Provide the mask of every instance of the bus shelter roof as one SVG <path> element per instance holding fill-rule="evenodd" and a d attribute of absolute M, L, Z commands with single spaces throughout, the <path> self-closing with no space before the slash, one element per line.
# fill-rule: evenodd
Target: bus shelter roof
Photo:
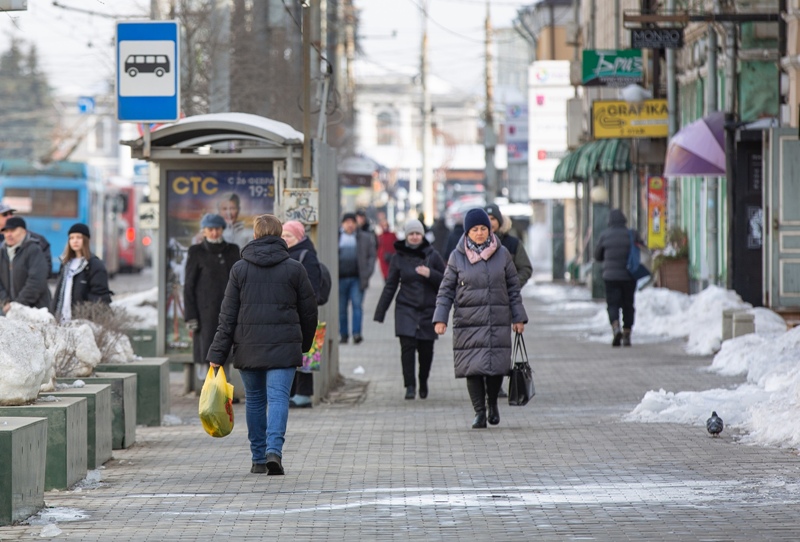
<path fill-rule="evenodd" d="M 150 135 L 150 144 L 152 149 L 173 149 L 184 153 L 198 150 L 204 147 L 237 141 L 236 150 L 245 149 L 251 150 L 258 149 L 273 150 L 302 145 L 304 135 L 287 124 L 272 119 L 245 113 L 215 113 L 184 118 L 175 123 L 155 129 Z M 145 145 L 144 136 L 139 139 L 121 142 L 131 147 L 134 157 L 143 157 Z"/>

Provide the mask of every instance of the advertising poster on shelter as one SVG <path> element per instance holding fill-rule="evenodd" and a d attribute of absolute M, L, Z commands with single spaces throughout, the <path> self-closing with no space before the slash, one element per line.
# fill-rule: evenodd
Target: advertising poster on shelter
<path fill-rule="evenodd" d="M 647 244 L 649 249 L 658 249 L 665 248 L 666 244 L 666 185 L 667 181 L 664 177 L 656 176 L 648 177 L 647 190 L 648 226 Z"/>
<path fill-rule="evenodd" d="M 191 353 L 191 339 L 186 329 L 183 314 L 183 289 L 188 248 L 203 241 L 200 223 L 204 213 L 220 214 L 226 220 L 226 227 L 223 232 L 223 239 L 242 248 L 253 238 L 253 219 L 258 215 L 274 212 L 275 184 L 272 171 L 217 170 L 205 171 L 176 170 L 167 172 L 167 253 L 166 324 L 166 354 Z"/>

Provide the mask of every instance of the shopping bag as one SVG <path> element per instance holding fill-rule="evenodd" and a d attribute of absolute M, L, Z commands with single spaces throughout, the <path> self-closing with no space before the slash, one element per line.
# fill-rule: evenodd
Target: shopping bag
<path fill-rule="evenodd" d="M 649 253 L 646 248 L 639 245 L 635 240 L 633 230 L 628 230 L 630 243 L 629 256 L 626 264 L 626 268 L 634 280 L 638 281 L 652 275 L 645 262 L 649 260 Z"/>
<path fill-rule="evenodd" d="M 529 364 L 528 357 L 522 334 L 516 332 L 512 357 L 512 366 L 509 375 L 509 381 L 508 402 L 510 406 L 525 406 L 535 394 L 535 390 L 532 370 Z"/>
<path fill-rule="evenodd" d="M 210 367 L 203 385 L 199 402 L 199 416 L 204 429 L 211 437 L 224 437 L 231 433 L 234 425 L 234 417 L 232 403 L 235 387 L 227 382 L 224 370 L 220 365 L 215 374 L 215 367 Z"/>
<path fill-rule="evenodd" d="M 322 352 L 326 334 L 326 322 L 318 322 L 314 340 L 311 349 L 307 352 L 303 354 L 303 366 L 297 369 L 297 370 L 304 373 L 309 373 L 313 371 L 319 371 L 321 362 Z"/>

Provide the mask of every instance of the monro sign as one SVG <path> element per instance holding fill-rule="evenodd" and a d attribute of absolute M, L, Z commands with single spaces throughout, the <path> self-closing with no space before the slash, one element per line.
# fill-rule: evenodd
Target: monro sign
<path fill-rule="evenodd" d="M 680 48 L 683 46 L 683 28 L 645 28 L 641 29 L 631 29 L 631 47 L 637 49 L 657 49 Z"/>

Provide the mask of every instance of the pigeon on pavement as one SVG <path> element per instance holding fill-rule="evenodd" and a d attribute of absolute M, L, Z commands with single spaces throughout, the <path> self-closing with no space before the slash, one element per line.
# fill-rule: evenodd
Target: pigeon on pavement
<path fill-rule="evenodd" d="M 718 436 L 722 432 L 724 427 L 722 419 L 717 415 L 716 411 L 713 411 L 710 418 L 706 422 L 707 431 L 713 436 Z"/>

